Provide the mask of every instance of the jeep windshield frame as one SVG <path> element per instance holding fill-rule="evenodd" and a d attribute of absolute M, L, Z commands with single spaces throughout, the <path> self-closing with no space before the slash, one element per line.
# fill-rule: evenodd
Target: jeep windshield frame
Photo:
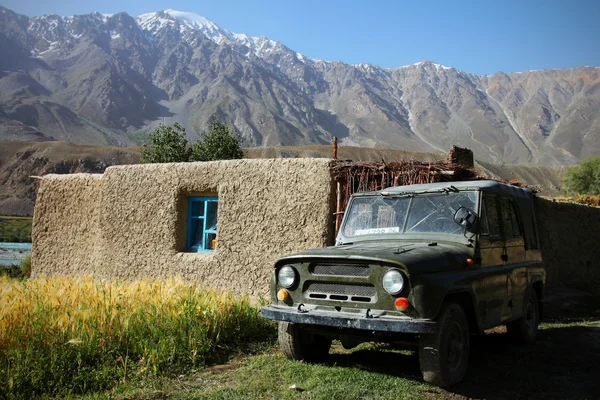
<path fill-rule="evenodd" d="M 479 190 L 469 190 L 463 191 L 446 189 L 425 192 L 401 193 L 390 193 L 384 192 L 362 193 L 352 197 L 347 207 L 337 239 L 338 244 L 368 240 L 391 239 L 442 238 L 452 241 L 465 242 L 465 228 L 454 221 L 454 215 L 460 207 L 465 207 L 478 214 L 479 208 Z"/>

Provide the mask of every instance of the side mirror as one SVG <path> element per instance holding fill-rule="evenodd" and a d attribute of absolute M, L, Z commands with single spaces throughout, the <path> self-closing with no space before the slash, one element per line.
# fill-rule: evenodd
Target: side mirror
<path fill-rule="evenodd" d="M 453 218 L 454 222 L 463 227 L 468 231 L 472 231 L 476 226 L 477 221 L 478 217 L 476 213 L 470 209 L 465 207 L 460 206 L 455 213 Z"/>

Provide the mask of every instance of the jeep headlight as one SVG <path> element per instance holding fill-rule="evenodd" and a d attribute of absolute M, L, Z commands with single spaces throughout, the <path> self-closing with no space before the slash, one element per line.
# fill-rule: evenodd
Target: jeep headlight
<path fill-rule="evenodd" d="M 391 269 L 385 273 L 382 280 L 383 286 L 386 292 L 387 292 L 391 295 L 395 295 L 399 294 L 402 290 L 404 286 L 404 278 L 401 272 L 395 269 Z"/>
<path fill-rule="evenodd" d="M 278 280 L 279 284 L 285 288 L 290 288 L 296 284 L 297 277 L 297 273 L 295 269 L 290 265 L 286 265 L 279 270 L 278 275 Z"/>

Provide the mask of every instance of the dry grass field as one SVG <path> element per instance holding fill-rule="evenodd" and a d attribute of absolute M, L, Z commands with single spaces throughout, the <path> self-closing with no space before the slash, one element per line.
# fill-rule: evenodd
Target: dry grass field
<path fill-rule="evenodd" d="M 220 361 L 230 352 L 247 345 L 273 338 L 274 324 L 261 318 L 257 307 L 251 305 L 248 299 L 228 293 L 200 289 L 196 283 L 174 279 L 162 281 L 99 282 L 89 278 L 56 277 L 21 280 L 0 277 L 0 398 L 31 398 L 37 396 L 75 395 L 109 389 L 120 383 L 158 376 L 173 376 Z"/>

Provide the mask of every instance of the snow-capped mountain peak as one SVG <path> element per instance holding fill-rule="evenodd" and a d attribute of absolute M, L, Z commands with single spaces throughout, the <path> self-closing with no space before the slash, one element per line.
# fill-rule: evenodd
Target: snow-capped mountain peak
<path fill-rule="evenodd" d="M 183 40 L 193 37 L 189 35 L 191 31 L 198 31 L 217 44 L 221 44 L 224 40 L 248 47 L 250 53 L 254 53 L 257 57 L 262 57 L 284 47 L 278 42 L 270 39 L 264 36 L 250 36 L 246 34 L 238 34 L 222 28 L 207 18 L 191 12 L 184 12 L 171 9 L 139 15 L 136 19 L 139 26 L 145 31 L 155 36 L 160 30 L 167 26 L 174 26 L 178 24 Z M 303 62 L 306 58 L 302 54 L 297 53 L 296 57 Z"/>
<path fill-rule="evenodd" d="M 452 67 L 446 66 L 441 64 L 430 61 L 421 61 L 412 64 L 399 67 L 400 68 L 422 67 L 423 68 L 432 67 L 439 71 L 440 69 L 445 70 L 449 70 L 454 68 Z"/>
<path fill-rule="evenodd" d="M 223 39 L 235 40 L 236 35 L 229 31 L 221 28 L 213 22 L 206 18 L 197 14 L 189 12 L 185 12 L 171 9 L 139 15 L 136 19 L 142 29 L 154 34 L 166 26 L 173 26 L 178 24 L 181 33 L 185 36 L 186 30 L 198 31 L 219 45 Z"/>
<path fill-rule="evenodd" d="M 204 28 L 208 28 L 216 30 L 220 29 L 217 25 L 208 19 L 195 13 L 179 11 L 171 9 L 168 9 L 163 12 L 169 15 L 174 18 L 181 23 L 196 27 L 200 29 Z"/>

